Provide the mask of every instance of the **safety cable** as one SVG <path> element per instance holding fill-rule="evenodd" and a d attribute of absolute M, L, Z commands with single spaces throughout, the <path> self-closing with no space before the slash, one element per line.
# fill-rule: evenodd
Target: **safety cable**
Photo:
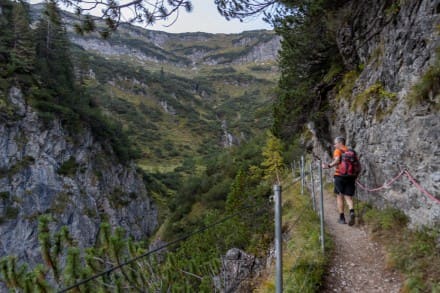
<path fill-rule="evenodd" d="M 399 178 L 404 175 L 414 184 L 416 188 L 432 200 L 436 202 L 436 203 L 440 203 L 440 200 L 430 193 L 420 185 L 407 169 L 403 169 L 399 174 L 388 182 L 384 183 L 382 186 L 375 188 L 370 189 L 361 184 L 357 179 L 356 181 L 357 185 L 361 187 L 361 189 L 362 189 L 369 192 L 374 192 L 387 188 L 395 181 Z"/>
<path fill-rule="evenodd" d="M 369 188 L 365 186 L 358 180 L 356 180 L 356 184 L 362 189 L 365 191 L 370 192 L 376 192 L 387 188 L 398 179 L 402 176 L 404 175 L 413 183 L 415 187 L 429 198 L 435 202 L 440 204 L 440 199 L 436 197 L 430 193 L 418 183 L 416 179 L 411 174 L 406 167 L 405 169 L 401 170 L 400 173 L 389 181 L 384 183 L 383 185 L 375 188 Z M 314 157 L 315 161 L 321 161 L 318 157 Z"/>
<path fill-rule="evenodd" d="M 384 189 L 388 188 L 390 184 L 391 184 L 399 178 L 405 173 L 405 170 L 403 170 L 395 177 L 388 182 L 385 182 L 382 186 L 375 188 L 371 188 L 373 189 L 368 188 L 363 185 L 357 180 L 356 181 L 356 182 L 361 188 L 362 189 L 369 192 L 375 192 Z"/>
<path fill-rule="evenodd" d="M 409 172 L 408 170 L 404 170 L 405 174 L 409 179 L 416 187 L 418 189 L 426 195 L 435 202 L 440 203 L 440 200 L 433 195 L 426 191 L 415 179 Z"/>
<path fill-rule="evenodd" d="M 88 282 L 110 273 L 127 265 L 140 259 L 157 252 L 165 248 L 175 244 L 183 241 L 197 234 L 199 234 L 220 224 L 234 217 L 242 214 L 243 210 L 245 210 L 257 207 L 256 205 L 252 206 L 246 206 L 242 207 L 240 212 L 235 213 L 211 224 L 201 228 L 193 232 L 188 234 L 168 243 L 157 248 L 140 255 L 102 272 L 85 279 L 57 292 L 59 293 L 63 293 L 80 286 Z M 266 209 L 270 206 L 268 206 L 258 210 L 256 214 Z"/>

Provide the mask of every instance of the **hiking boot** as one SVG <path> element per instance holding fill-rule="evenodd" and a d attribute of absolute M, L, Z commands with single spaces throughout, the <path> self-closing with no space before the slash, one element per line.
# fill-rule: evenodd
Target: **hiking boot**
<path fill-rule="evenodd" d="M 350 214 L 350 218 L 348 224 L 350 226 L 351 226 L 355 224 L 355 214 L 353 213 Z"/>
<path fill-rule="evenodd" d="M 339 224 L 346 224 L 345 218 L 340 218 L 338 221 Z"/>

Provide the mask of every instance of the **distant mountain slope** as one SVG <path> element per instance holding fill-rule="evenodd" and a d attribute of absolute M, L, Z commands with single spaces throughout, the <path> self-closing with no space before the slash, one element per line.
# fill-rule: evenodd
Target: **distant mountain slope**
<path fill-rule="evenodd" d="M 74 24 L 78 22 L 78 18 L 72 13 L 64 12 L 64 20 L 73 42 L 88 51 L 96 52 L 104 56 L 135 58 L 137 62 L 146 62 L 151 61 L 159 63 L 172 63 L 178 65 L 192 66 L 206 64 L 210 65 L 223 64 L 243 64 L 253 62 L 275 61 L 280 47 L 280 38 L 273 31 L 261 30 L 249 31 L 238 34 L 213 34 L 200 32 L 175 34 L 158 31 L 149 30 L 129 24 L 123 24 L 118 27 L 117 31 L 113 32 L 110 38 L 104 40 L 97 32 L 82 36 L 74 33 Z M 32 6 L 34 20 L 38 19 L 43 7 L 41 3 Z M 97 20 L 97 27 L 103 27 L 103 23 Z"/>
<path fill-rule="evenodd" d="M 104 108 L 108 114 L 123 123 L 124 127 L 142 151 L 141 166 L 147 169 L 158 167 L 172 169 L 181 164 L 183 160 L 212 153 L 217 149 L 239 143 L 268 128 L 272 124 L 271 105 L 272 91 L 278 76 L 276 58 L 280 45 L 280 38 L 272 31 L 251 31 L 238 34 L 222 34 L 192 33 L 174 34 L 148 30 L 123 23 L 108 39 L 101 38 L 97 32 L 82 36 L 74 33 L 73 26 L 76 21 L 75 15 L 65 12 L 64 17 L 71 41 L 75 44 L 72 49 L 76 72 L 97 104 Z M 34 19 L 38 18 L 42 5 L 32 5 Z"/>

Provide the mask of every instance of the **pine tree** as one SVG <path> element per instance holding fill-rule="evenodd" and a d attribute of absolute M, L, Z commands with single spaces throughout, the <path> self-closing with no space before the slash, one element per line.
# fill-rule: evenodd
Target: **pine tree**
<path fill-rule="evenodd" d="M 226 205 L 227 210 L 231 211 L 233 212 L 245 202 L 246 198 L 247 197 L 245 193 L 247 177 L 243 169 L 240 169 L 237 174 L 233 183 L 230 191 L 227 198 Z"/>
<path fill-rule="evenodd" d="M 280 173 L 282 169 L 283 165 L 283 159 L 281 154 L 282 152 L 282 145 L 281 140 L 277 138 L 269 131 L 265 147 L 263 149 L 263 155 L 265 159 L 262 163 L 262 166 L 265 167 L 265 179 L 280 184 Z"/>
<path fill-rule="evenodd" d="M 61 12 L 54 1 L 50 0 L 46 4 L 45 10 L 37 25 L 36 32 L 36 45 L 37 63 L 39 70 L 39 76 L 44 85 L 55 94 L 59 103 L 61 97 L 65 99 L 74 91 L 74 72 L 69 50 L 69 42 L 66 30 L 62 22 Z"/>
<path fill-rule="evenodd" d="M 10 52 L 12 45 L 13 36 L 12 27 L 12 17 L 13 3 L 8 0 L 0 0 L 0 61 L 0 79 L 8 78 L 7 66 L 10 60 Z"/>
<path fill-rule="evenodd" d="M 10 56 L 9 71 L 15 73 L 15 75 L 25 75 L 29 76 L 32 72 L 34 68 L 35 58 L 35 49 L 34 45 L 33 34 L 30 28 L 30 23 L 28 9 L 28 5 L 23 2 L 14 3 L 12 14 L 12 25 L 13 41 Z M 23 77 L 20 81 L 22 81 Z"/>

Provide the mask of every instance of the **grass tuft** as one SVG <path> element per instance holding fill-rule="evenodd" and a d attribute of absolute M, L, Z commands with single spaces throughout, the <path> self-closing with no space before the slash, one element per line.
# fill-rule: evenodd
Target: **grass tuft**
<path fill-rule="evenodd" d="M 321 283 L 327 262 L 327 259 L 322 255 L 319 238 L 320 231 L 319 218 L 313 210 L 311 205 L 310 194 L 305 194 L 301 195 L 299 183 L 291 185 L 291 182 L 284 182 L 287 188 L 283 190 L 283 222 L 284 234 L 287 239 L 283 246 L 283 287 L 285 292 L 316 292 Z M 261 281 L 261 285 L 255 292 L 275 292 L 274 278 L 275 272 L 271 272 L 267 279 Z M 326 243 L 328 249 L 330 249 L 331 243 Z"/>
<path fill-rule="evenodd" d="M 405 279 L 402 292 L 439 292 L 440 286 L 440 252 L 438 240 L 440 239 L 440 229 L 437 225 L 431 228 L 425 227 L 415 230 L 411 230 L 407 227 L 408 219 L 401 211 L 391 208 L 387 208 L 380 211 L 364 205 L 364 209 L 368 209 L 364 217 L 367 224 L 371 229 L 374 238 L 386 248 L 387 258 L 387 264 L 391 267 L 403 273 Z"/>
<path fill-rule="evenodd" d="M 380 83 L 376 83 L 368 88 L 364 91 L 355 97 L 351 107 L 352 111 L 362 112 L 366 112 L 370 107 L 374 107 L 375 116 L 379 121 L 383 119 L 386 115 L 391 113 L 397 103 L 397 95 L 384 89 L 383 85 Z"/>
<path fill-rule="evenodd" d="M 427 71 L 421 78 L 418 83 L 413 86 L 407 98 L 407 104 L 411 107 L 424 103 L 426 103 L 433 106 L 435 111 L 440 111 L 440 48 L 437 53 L 437 57 L 434 65 L 431 66 Z"/>
<path fill-rule="evenodd" d="M 359 76 L 358 72 L 354 70 L 347 72 L 344 76 L 338 92 L 337 97 L 338 100 L 343 99 L 348 99 L 351 97 L 353 89 L 355 85 L 355 83 Z"/>

